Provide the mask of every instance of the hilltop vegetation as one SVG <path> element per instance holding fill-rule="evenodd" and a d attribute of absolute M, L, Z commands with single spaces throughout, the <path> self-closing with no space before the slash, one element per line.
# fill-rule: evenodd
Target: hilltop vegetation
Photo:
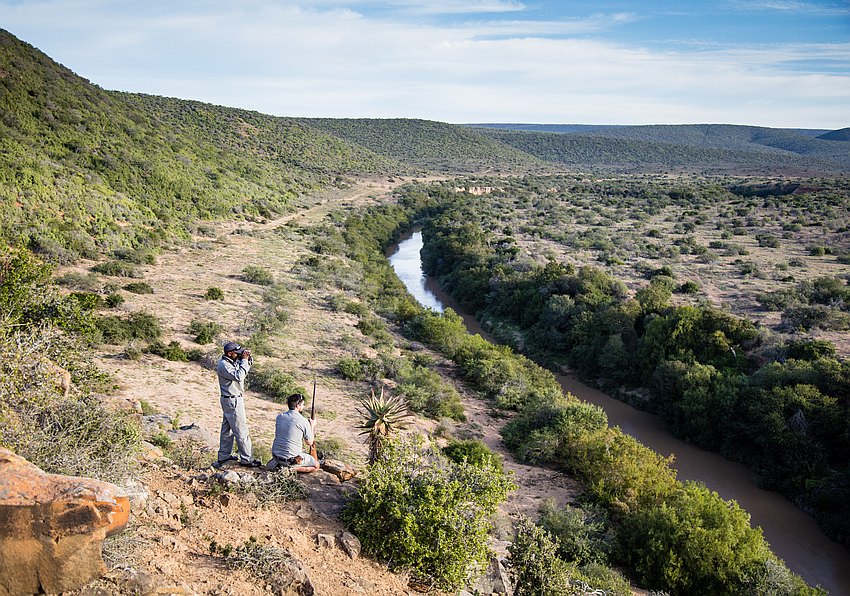
<path fill-rule="evenodd" d="M 483 170 L 508 171 L 519 168 L 539 167 L 543 165 L 530 155 L 491 138 L 477 130 L 439 122 L 414 119 L 303 119 L 305 123 L 391 158 L 425 168 L 458 172 L 463 171 L 471 172 Z"/>
<path fill-rule="evenodd" d="M 343 175 L 403 170 L 401 165 L 291 120 L 193 102 L 103 91 L 4 31 L 0 31 L 0 225 L 5 242 L 27 247 L 61 263 L 121 248 L 151 247 L 186 235 L 200 220 L 226 217 L 266 217 L 285 211 L 296 196 L 334 181 Z"/>
<path fill-rule="evenodd" d="M 795 173 L 846 172 L 850 167 L 850 156 L 827 142 L 777 129 L 716 125 L 707 131 L 694 127 L 606 127 L 593 134 L 587 130 L 566 134 L 525 130 L 481 129 L 487 136 L 544 160 L 571 166 L 612 169 L 619 171 L 650 171 L 679 170 L 707 173 L 754 173 L 766 171 Z"/>

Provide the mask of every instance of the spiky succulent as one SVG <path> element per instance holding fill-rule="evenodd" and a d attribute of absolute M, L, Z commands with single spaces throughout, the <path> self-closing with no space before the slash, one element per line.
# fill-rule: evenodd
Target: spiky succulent
<path fill-rule="evenodd" d="M 383 388 L 381 388 L 380 395 L 376 396 L 373 388 L 370 397 L 361 399 L 359 411 L 364 417 L 364 422 L 357 427 L 363 429 L 360 434 L 365 435 L 370 451 L 370 461 L 375 461 L 379 454 L 384 443 L 390 435 L 408 426 L 412 420 L 413 416 L 404 400 L 398 396 L 384 396 Z"/>

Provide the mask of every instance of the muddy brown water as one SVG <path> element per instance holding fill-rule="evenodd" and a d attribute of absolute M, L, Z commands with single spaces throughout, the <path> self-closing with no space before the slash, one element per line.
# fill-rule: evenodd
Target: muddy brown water
<path fill-rule="evenodd" d="M 780 494 L 758 488 L 749 471 L 743 465 L 727 460 L 717 453 L 707 451 L 677 439 L 668 432 L 657 417 L 634 408 L 567 375 L 555 375 L 563 389 L 580 399 L 599 406 L 606 412 L 610 425 L 619 427 L 648 447 L 665 456 L 674 455 L 673 465 L 680 480 L 699 481 L 725 499 L 733 499 L 750 514 L 753 526 L 760 526 L 773 551 L 795 572 L 812 585 L 819 584 L 833 595 L 850 595 L 850 551 L 827 537 L 818 527 L 813 518 L 795 506 Z M 387 255 L 396 273 L 414 297 L 422 304 L 440 312 L 449 306 L 462 317 L 469 332 L 490 339 L 474 317 L 462 311 L 456 301 L 441 290 L 435 281 L 423 273 L 419 254 L 422 247 L 422 233 L 413 230 L 388 249 Z"/>

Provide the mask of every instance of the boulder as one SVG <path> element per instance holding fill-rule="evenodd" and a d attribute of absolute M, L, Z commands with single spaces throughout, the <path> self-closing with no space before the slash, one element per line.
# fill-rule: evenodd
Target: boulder
<path fill-rule="evenodd" d="M 343 462 L 338 460 L 327 459 L 322 464 L 322 469 L 327 472 L 334 475 L 342 481 L 346 481 L 356 476 L 357 472 L 354 468 Z"/>
<path fill-rule="evenodd" d="M 80 588 L 106 572 L 101 547 L 105 537 L 121 531 L 127 524 L 130 511 L 129 500 L 117 486 L 92 479 L 48 474 L 10 451 L 0 448 L 0 564 L 0 595 L 30 593 L 58 593 Z"/>
<path fill-rule="evenodd" d="M 514 593 L 513 586 L 503 560 L 497 556 L 492 556 L 489 563 L 488 567 L 484 572 L 471 586 L 473 592 L 483 594 L 498 594 L 504 596 L 513 596 Z"/>
<path fill-rule="evenodd" d="M 350 558 L 355 559 L 358 557 L 361 551 L 361 544 L 358 538 L 354 535 L 348 532 L 343 532 L 339 537 L 339 541 L 342 548 Z"/>

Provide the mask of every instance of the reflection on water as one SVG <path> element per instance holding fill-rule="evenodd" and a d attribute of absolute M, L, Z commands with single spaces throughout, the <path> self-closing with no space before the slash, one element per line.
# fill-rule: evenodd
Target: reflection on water
<path fill-rule="evenodd" d="M 775 553 L 810 584 L 819 584 L 833 595 L 850 595 L 850 552 L 824 535 L 811 517 L 800 510 L 779 494 L 758 488 L 746 468 L 719 455 L 680 441 L 667 432 L 657 417 L 638 410 L 569 376 L 555 375 L 563 388 L 580 399 L 594 404 L 604 409 L 610 424 L 637 438 L 644 445 L 665 456 L 674 455 L 674 464 L 679 480 L 692 480 L 701 482 L 727 499 L 733 499 L 750 514 L 753 526 L 761 526 L 765 537 Z M 474 318 L 460 309 L 458 304 L 422 272 L 419 254 L 423 244 L 421 232 L 416 231 L 406 236 L 388 250 L 389 259 L 397 274 L 414 297 L 423 305 L 442 313 L 445 304 L 461 315 L 469 331 L 488 338 Z"/>
<path fill-rule="evenodd" d="M 422 235 L 421 231 L 416 231 L 405 240 L 394 246 L 394 252 L 389 255 L 389 259 L 398 276 L 410 292 L 419 303 L 438 312 L 443 312 L 443 305 L 437 297 L 426 285 L 426 277 L 421 268 L 420 251 L 423 245 Z"/>

